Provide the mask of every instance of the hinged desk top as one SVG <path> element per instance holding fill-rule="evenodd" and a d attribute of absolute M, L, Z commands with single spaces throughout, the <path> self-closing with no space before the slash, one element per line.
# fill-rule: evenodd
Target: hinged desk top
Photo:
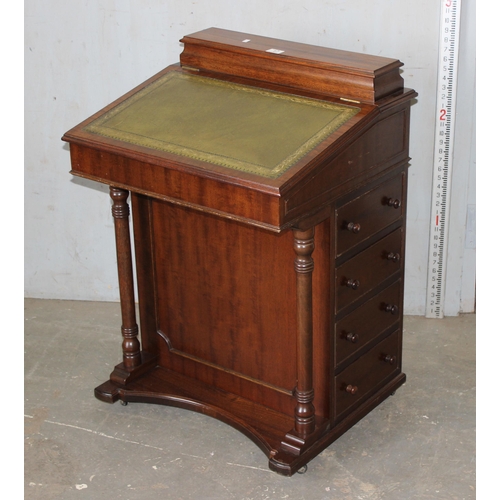
<path fill-rule="evenodd" d="M 307 214 L 320 210 L 333 192 L 352 179 L 366 180 L 367 172 L 363 161 L 342 162 L 337 165 L 335 160 L 374 124 L 388 100 L 406 102 L 415 92 L 401 89 L 401 76 L 393 77 L 400 61 L 318 48 L 308 67 L 305 56 L 314 47 L 269 39 L 225 30 L 210 29 L 184 38 L 185 50 L 181 56 L 181 65 L 170 66 L 65 134 L 63 139 L 71 144 L 72 174 L 124 188 L 280 232 Z M 392 80 L 393 94 L 369 104 L 363 90 L 357 102 L 352 94 L 360 77 L 381 91 L 380 81 Z M 278 75 L 289 75 L 283 81 L 271 79 L 263 61 L 273 64 Z M 334 95 L 342 90 L 347 74 L 352 80 L 348 98 Z M 314 68 L 328 74 L 327 82 L 330 95 L 317 83 L 325 80 Z M 266 45 L 285 47 L 284 51 L 265 51 Z M 241 77 L 235 74 L 244 61 Z M 385 84 L 383 93 L 392 87 Z M 258 65 L 263 68 L 259 79 Z"/>
<path fill-rule="evenodd" d="M 359 108 L 267 90 L 201 76 L 172 71 L 159 78 L 86 126 L 84 130 L 102 136 L 117 139 L 125 143 L 173 153 L 187 159 L 193 159 L 269 178 L 277 178 L 358 112 Z"/>

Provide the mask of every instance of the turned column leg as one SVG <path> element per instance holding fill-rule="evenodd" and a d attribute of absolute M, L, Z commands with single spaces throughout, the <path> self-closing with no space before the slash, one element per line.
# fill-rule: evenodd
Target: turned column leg
<path fill-rule="evenodd" d="M 303 231 L 294 229 L 294 248 L 296 253 L 295 266 L 297 290 L 297 352 L 298 378 L 295 396 L 297 403 L 295 410 L 295 431 L 300 435 L 304 436 L 313 432 L 315 428 L 315 410 L 313 404 L 314 395 L 313 382 L 313 353 L 312 330 L 312 274 L 314 267 L 314 262 L 311 256 L 314 249 L 314 228 Z"/>
<path fill-rule="evenodd" d="M 123 352 L 123 364 L 126 369 L 133 369 L 141 364 L 140 344 L 138 338 L 138 326 L 136 322 L 132 257 L 130 242 L 129 213 L 129 206 L 127 202 L 129 191 L 110 186 L 110 195 L 113 201 L 112 210 L 112 214 L 114 219 L 119 283 L 122 323 L 121 329 L 123 338 L 122 348 Z"/>

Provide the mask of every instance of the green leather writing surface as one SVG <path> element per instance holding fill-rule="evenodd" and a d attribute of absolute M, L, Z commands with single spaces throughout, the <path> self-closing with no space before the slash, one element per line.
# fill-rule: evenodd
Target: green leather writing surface
<path fill-rule="evenodd" d="M 278 177 L 323 140 L 358 112 L 359 108 L 291 95 L 174 71 L 168 73 L 117 106 L 88 125 L 85 129 L 90 132 L 134 144 L 164 151 L 214 164 L 271 178 Z"/>

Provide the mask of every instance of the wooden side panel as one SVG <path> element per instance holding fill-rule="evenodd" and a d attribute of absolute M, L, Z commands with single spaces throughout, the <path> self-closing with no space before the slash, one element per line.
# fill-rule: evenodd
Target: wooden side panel
<path fill-rule="evenodd" d="M 150 216 L 151 253 L 142 250 L 138 257 L 138 268 L 144 276 L 139 281 L 140 302 L 154 299 L 157 303 L 140 305 L 145 317 L 140 326 L 148 329 L 148 345 L 158 347 L 162 366 L 291 415 L 295 406 L 293 394 L 297 379 L 296 334 L 296 301 L 293 238 L 291 230 L 278 235 L 157 200 L 151 199 Z M 313 255 L 315 266 L 313 274 L 314 375 L 316 413 L 320 416 L 326 415 L 329 407 L 329 314 L 329 221 L 317 226 L 317 243 Z M 154 261 L 153 269 L 149 268 L 148 258 Z M 145 208 L 144 200 L 140 199 L 137 205 Z M 147 234 L 142 230 L 139 239 Z"/>
<path fill-rule="evenodd" d="M 331 235 L 330 226 L 331 219 L 327 219 L 315 227 L 315 249 L 312 255 L 314 261 L 313 284 L 313 386 L 315 394 L 314 403 L 317 416 L 328 418 L 330 405 L 330 377 L 331 373 L 330 362 L 331 334 L 331 323 L 330 302 L 333 294 L 330 285 L 331 276 L 330 267 Z"/>
<path fill-rule="evenodd" d="M 155 200 L 152 205 L 154 253 L 157 306 L 157 327 L 160 337 L 160 349 L 162 366 L 270 406 L 280 411 L 290 412 L 294 405 L 292 393 L 296 383 L 296 318 L 293 238 L 290 232 L 278 235 Z"/>
<path fill-rule="evenodd" d="M 151 199 L 145 196 L 136 193 L 132 193 L 132 217 L 134 232 L 137 284 L 138 292 L 140 329 L 142 349 L 152 354 L 158 353 L 158 338 L 156 334 L 156 302 L 154 293 L 155 289 L 154 284 L 154 267 L 152 257 Z"/>

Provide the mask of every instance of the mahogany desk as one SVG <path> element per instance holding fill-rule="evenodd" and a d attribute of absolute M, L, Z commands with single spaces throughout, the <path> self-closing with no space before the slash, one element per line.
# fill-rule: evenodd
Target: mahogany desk
<path fill-rule="evenodd" d="M 123 357 L 106 382 L 94 390 L 97 398 L 106 402 L 141 402 L 165 404 L 201 412 L 230 424 L 252 439 L 268 456 L 270 469 L 285 475 L 294 474 L 405 382 L 401 367 L 405 224 L 410 104 L 416 93 L 403 87 L 399 61 L 211 28 L 182 38 L 184 50 L 177 65 L 170 66 L 65 134 L 62 139 L 70 143 L 72 174 L 108 184 L 113 202 L 122 317 Z M 128 194 L 131 200 L 141 336 L 135 315 L 134 279 L 129 224 Z"/>

